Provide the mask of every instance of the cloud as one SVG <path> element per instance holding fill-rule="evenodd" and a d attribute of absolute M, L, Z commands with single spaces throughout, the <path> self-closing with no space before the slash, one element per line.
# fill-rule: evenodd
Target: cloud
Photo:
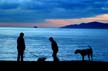
<path fill-rule="evenodd" d="M 5 10 L 16 9 L 19 5 L 16 3 L 1 3 L 0 6 L 0 10 Z"/>
<path fill-rule="evenodd" d="M 101 14 L 103 15 L 98 15 L 94 17 L 83 18 L 73 19 L 46 19 L 44 23 L 45 24 L 40 24 L 37 26 L 44 27 L 59 27 L 72 24 L 77 24 L 84 23 L 97 21 L 98 22 L 104 22 L 104 23 L 108 22 L 108 14 Z"/>
<path fill-rule="evenodd" d="M 108 14 L 108 8 L 107 10 L 108 0 L 0 0 L 0 22 L 5 22 L 9 23 L 7 22 L 20 23 L 25 23 L 29 24 L 32 23 L 36 23 L 41 25 L 40 22 L 44 22 L 44 21 L 53 23 L 53 20 L 56 20 L 56 22 L 64 22 L 65 19 L 69 19 L 80 18 L 84 17 L 85 18 L 94 16 L 102 14 Z"/>

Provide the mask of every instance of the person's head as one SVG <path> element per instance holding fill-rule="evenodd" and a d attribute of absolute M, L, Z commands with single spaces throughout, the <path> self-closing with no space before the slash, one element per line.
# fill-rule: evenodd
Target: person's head
<path fill-rule="evenodd" d="M 23 37 L 24 35 L 24 33 L 22 31 L 20 34 L 20 37 Z"/>
<path fill-rule="evenodd" d="M 53 37 L 50 37 L 49 40 L 52 41 L 53 41 Z"/>

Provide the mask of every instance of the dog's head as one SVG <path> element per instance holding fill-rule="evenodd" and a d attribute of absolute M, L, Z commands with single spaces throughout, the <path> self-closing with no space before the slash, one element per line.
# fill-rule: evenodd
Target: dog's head
<path fill-rule="evenodd" d="M 74 53 L 76 54 L 79 53 L 80 50 L 78 49 L 76 50 L 75 51 Z"/>
<path fill-rule="evenodd" d="M 40 62 L 47 60 L 46 59 L 46 57 L 41 57 L 40 59 L 39 57 L 37 61 Z"/>

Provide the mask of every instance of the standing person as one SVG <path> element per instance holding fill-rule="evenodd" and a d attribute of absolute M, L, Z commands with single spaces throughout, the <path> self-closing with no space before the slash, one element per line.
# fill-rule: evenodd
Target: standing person
<path fill-rule="evenodd" d="M 17 39 L 17 48 L 18 54 L 17 61 L 21 61 L 19 60 L 23 61 L 23 57 L 25 48 L 25 42 L 23 36 L 24 38 L 24 33 L 22 31 Z"/>
<path fill-rule="evenodd" d="M 50 37 L 49 39 L 51 43 L 51 45 L 53 52 L 52 56 L 54 60 L 55 61 L 59 61 L 58 56 L 57 58 L 58 46 L 56 42 L 53 38 L 54 37 Z"/>

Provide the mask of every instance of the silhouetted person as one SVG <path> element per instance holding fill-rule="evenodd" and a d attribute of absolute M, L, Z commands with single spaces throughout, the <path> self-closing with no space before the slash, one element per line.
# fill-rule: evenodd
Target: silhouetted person
<path fill-rule="evenodd" d="M 24 33 L 21 32 L 18 38 L 17 39 L 17 48 L 18 54 L 17 61 L 23 61 L 23 56 L 25 48 L 25 42 L 23 36 L 24 38 Z"/>
<path fill-rule="evenodd" d="M 53 52 L 52 56 L 53 56 L 54 61 L 59 61 L 58 57 L 57 59 L 58 46 L 56 42 L 53 38 L 54 37 L 50 37 L 49 40 L 51 41 L 51 45 Z"/>

